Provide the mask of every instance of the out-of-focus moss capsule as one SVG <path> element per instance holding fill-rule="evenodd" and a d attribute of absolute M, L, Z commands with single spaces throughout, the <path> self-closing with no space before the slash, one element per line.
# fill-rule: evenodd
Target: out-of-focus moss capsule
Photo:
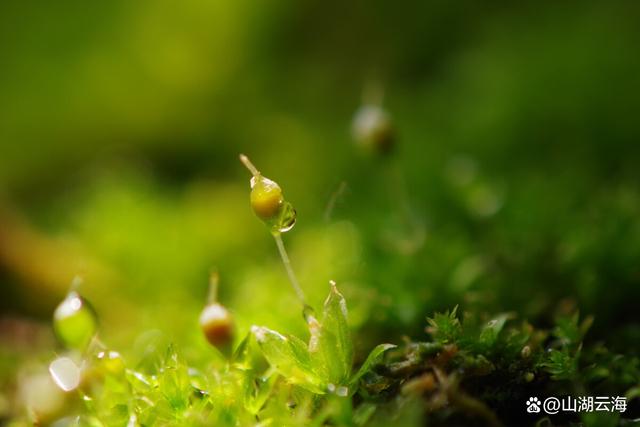
<path fill-rule="evenodd" d="M 233 320 L 231 315 L 225 307 L 216 301 L 219 282 L 219 275 L 217 271 L 213 271 L 210 276 L 208 302 L 201 313 L 199 321 L 203 333 L 210 344 L 225 352 L 230 349 L 230 346 L 233 339 Z"/>
<path fill-rule="evenodd" d="M 233 325 L 232 318 L 228 310 L 220 304 L 215 302 L 207 305 L 201 313 L 199 321 L 202 330 L 209 343 L 218 348 L 222 349 L 229 346 L 233 338 Z"/>
<path fill-rule="evenodd" d="M 58 306 L 54 312 L 53 321 L 54 330 L 59 340 L 66 346 L 73 349 L 81 350 L 85 349 L 95 334 L 97 327 L 97 320 L 96 315 L 92 307 L 76 292 L 72 290 Z"/>
<path fill-rule="evenodd" d="M 289 231 L 295 225 L 296 217 L 296 212 L 292 205 L 284 199 L 281 187 L 276 182 L 265 177 L 259 172 L 246 156 L 240 154 L 240 159 L 253 175 L 250 181 L 251 188 L 250 199 L 251 208 L 255 214 L 269 226 L 272 233 L 280 233 Z"/>
<path fill-rule="evenodd" d="M 372 105 L 364 105 L 358 109 L 353 119 L 352 126 L 352 135 L 357 144 L 367 150 L 375 153 L 384 155 L 392 151 L 395 141 L 395 132 L 392 121 L 388 113 L 381 106 L 370 104 Z"/>

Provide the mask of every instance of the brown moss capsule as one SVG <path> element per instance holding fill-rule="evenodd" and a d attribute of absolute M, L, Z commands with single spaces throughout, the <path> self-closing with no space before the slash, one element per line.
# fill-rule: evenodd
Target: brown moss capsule
<path fill-rule="evenodd" d="M 353 119 L 352 126 L 352 135 L 357 144 L 369 151 L 379 154 L 388 154 L 393 148 L 395 140 L 395 131 L 389 114 L 381 107 L 377 105 L 363 105 L 356 113 Z"/>
<path fill-rule="evenodd" d="M 206 306 L 201 313 L 199 321 L 202 330 L 209 343 L 216 347 L 221 349 L 227 347 L 231 344 L 233 337 L 233 323 L 232 318 L 229 312 L 225 307 L 218 303 L 211 303 Z"/>

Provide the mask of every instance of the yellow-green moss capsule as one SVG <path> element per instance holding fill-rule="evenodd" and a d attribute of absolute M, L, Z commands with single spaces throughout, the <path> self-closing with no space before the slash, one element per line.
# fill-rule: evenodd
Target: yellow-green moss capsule
<path fill-rule="evenodd" d="M 281 187 L 276 182 L 265 177 L 259 172 L 246 156 L 240 154 L 240 159 L 253 175 L 250 181 L 251 188 L 250 199 L 251 208 L 256 215 L 268 225 L 272 233 L 280 233 L 288 231 L 295 225 L 296 217 L 296 212 L 292 205 L 285 200 Z"/>
<path fill-rule="evenodd" d="M 233 323 L 232 318 L 229 312 L 225 307 L 218 303 L 210 303 L 205 307 L 201 313 L 199 321 L 203 333 L 210 344 L 220 349 L 230 346 L 233 338 Z"/>
<path fill-rule="evenodd" d="M 356 113 L 353 119 L 352 126 L 352 134 L 354 139 L 358 145 L 367 150 L 379 154 L 388 154 L 393 148 L 395 141 L 395 131 L 389 114 L 381 107 L 377 105 L 363 105 Z"/>
<path fill-rule="evenodd" d="M 81 350 L 85 349 L 95 334 L 97 327 L 97 319 L 94 311 L 87 302 L 76 292 L 72 291 L 66 297 L 58 306 L 54 312 L 53 321 L 53 325 L 56 335 L 63 344 L 68 347 L 74 349 Z"/>
<path fill-rule="evenodd" d="M 260 175 L 256 175 L 251 178 L 251 187 L 250 200 L 251 206 L 255 214 L 260 218 L 264 220 L 273 220 L 279 212 L 282 207 L 284 200 L 281 189 L 277 183 Z"/>

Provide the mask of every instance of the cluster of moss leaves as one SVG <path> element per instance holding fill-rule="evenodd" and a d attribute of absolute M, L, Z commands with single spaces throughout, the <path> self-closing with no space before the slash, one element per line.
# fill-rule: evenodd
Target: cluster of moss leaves
<path fill-rule="evenodd" d="M 403 345 L 382 344 L 375 347 L 354 372 L 354 349 L 348 324 L 346 301 L 333 283 L 320 316 L 307 306 L 303 312 L 309 331 L 308 341 L 256 325 L 228 358 L 217 352 L 208 366 L 196 368 L 188 364 L 173 345 L 161 348 L 151 346 L 137 363 L 130 366 L 116 353 L 94 344 L 85 358 L 82 385 L 69 396 L 65 415 L 53 425 L 112 426 L 190 425 L 243 426 L 333 425 L 338 426 L 387 425 L 391 422 L 401 425 L 526 425 L 550 423 L 568 425 L 584 422 L 588 425 L 621 425 L 638 416 L 640 389 L 640 362 L 639 358 L 613 354 L 599 344 L 583 345 L 583 340 L 592 322 L 590 316 L 580 320 L 578 314 L 559 316 L 550 329 L 537 329 L 510 313 L 503 313 L 490 318 L 468 313 L 460 316 L 458 308 L 427 318 L 426 332 L 432 339 L 424 341 L 407 340 Z M 625 396 L 630 403 L 627 412 L 562 414 L 550 419 L 540 414 L 527 414 L 525 403 L 528 397 L 567 396 Z M 31 413 L 11 425 L 26 425 L 36 419 Z"/>
<path fill-rule="evenodd" d="M 61 426 L 74 425 L 91 426 L 214 425 L 218 426 L 275 425 L 319 425 L 325 424 L 352 425 L 354 419 L 364 419 L 353 406 L 353 396 L 357 391 L 361 378 L 379 362 L 384 352 L 394 346 L 387 344 L 376 346 L 357 372 L 352 372 L 354 351 L 347 321 L 347 308 L 345 299 L 333 283 L 319 319 L 311 307 L 303 308 L 309 332 L 308 344 L 293 335 L 286 335 L 262 326 L 254 326 L 229 357 L 215 351 L 209 365 L 197 368 L 189 365 L 174 346 L 162 347 L 151 341 L 136 364 L 127 364 L 120 355 L 94 340 L 81 361 L 83 379 L 79 388 L 68 395 L 64 415 L 39 414 L 26 406 L 23 416 L 11 425 L 28 425 L 35 422 Z"/>
<path fill-rule="evenodd" d="M 518 320 L 514 314 L 504 313 L 489 318 L 470 313 L 459 316 L 457 307 L 450 311 L 436 314 L 428 320 L 426 331 L 431 337 L 430 341 L 406 343 L 403 347 L 390 352 L 387 362 L 365 377 L 361 394 L 371 397 L 387 396 L 395 406 L 404 399 L 420 397 L 424 402 L 424 408 L 431 425 L 468 425 L 481 420 L 486 425 L 530 425 L 534 424 L 571 425 L 613 425 L 629 423 L 638 415 L 638 395 L 640 391 L 640 358 L 611 353 L 604 345 L 596 343 L 585 346 L 583 340 L 594 319 L 589 317 L 580 320 L 578 313 L 559 316 L 550 329 L 537 329 L 524 320 Z M 539 398 L 573 396 L 624 396 L 629 404 L 625 412 L 603 412 L 561 413 L 550 418 L 544 414 L 529 414 L 526 410 L 526 400 L 534 396 Z"/>

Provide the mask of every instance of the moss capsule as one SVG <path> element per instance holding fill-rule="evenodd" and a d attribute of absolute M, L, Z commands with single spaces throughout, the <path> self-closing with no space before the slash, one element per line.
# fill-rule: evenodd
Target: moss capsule
<path fill-rule="evenodd" d="M 250 200 L 251 206 L 255 214 L 260 218 L 264 220 L 271 220 L 275 218 L 279 212 L 284 202 L 282 191 L 277 183 L 260 175 L 252 176 L 251 183 L 251 187 Z"/>
<path fill-rule="evenodd" d="M 54 312 L 53 321 L 54 330 L 59 340 L 66 346 L 70 348 L 81 350 L 85 349 L 95 334 L 97 329 L 97 321 L 95 313 L 92 307 L 76 292 L 72 290 L 58 306 Z"/>
<path fill-rule="evenodd" d="M 218 348 L 222 349 L 230 346 L 233 338 L 233 323 L 232 318 L 229 312 L 225 307 L 218 303 L 214 302 L 207 305 L 201 313 L 199 321 L 202 330 L 209 343 Z"/>
<path fill-rule="evenodd" d="M 363 105 L 356 113 L 353 119 L 352 126 L 352 135 L 357 144 L 367 150 L 375 153 L 384 155 L 392 151 L 395 141 L 395 131 L 389 114 L 381 107 L 377 105 Z"/>
<path fill-rule="evenodd" d="M 251 208 L 255 214 L 268 225 L 272 233 L 280 233 L 288 231 L 295 225 L 296 217 L 296 212 L 292 205 L 285 200 L 281 187 L 276 182 L 265 177 L 259 172 L 246 156 L 240 154 L 240 159 L 253 175 L 250 181 L 251 188 L 250 199 Z"/>

